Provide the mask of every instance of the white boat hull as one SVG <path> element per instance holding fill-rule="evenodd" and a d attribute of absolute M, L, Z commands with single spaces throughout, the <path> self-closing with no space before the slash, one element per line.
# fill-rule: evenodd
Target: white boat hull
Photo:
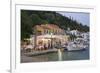
<path fill-rule="evenodd" d="M 84 50 L 86 47 L 82 44 L 76 44 L 70 43 L 72 44 L 68 44 L 67 49 L 69 51 L 82 50 Z"/>
<path fill-rule="evenodd" d="M 85 49 L 82 47 L 77 47 L 67 46 L 67 50 L 70 51 L 81 50 Z"/>

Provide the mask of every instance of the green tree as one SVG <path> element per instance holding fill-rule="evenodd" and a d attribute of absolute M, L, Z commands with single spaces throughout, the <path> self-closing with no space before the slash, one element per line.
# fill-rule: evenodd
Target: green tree
<path fill-rule="evenodd" d="M 21 40 L 23 40 L 25 38 L 29 38 L 30 36 L 31 33 L 32 35 L 32 22 L 31 18 L 26 14 L 28 13 L 22 10 L 21 13 Z"/>

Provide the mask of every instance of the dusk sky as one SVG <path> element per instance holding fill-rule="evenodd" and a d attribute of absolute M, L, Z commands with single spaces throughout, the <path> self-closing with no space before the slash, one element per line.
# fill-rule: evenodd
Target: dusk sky
<path fill-rule="evenodd" d="M 88 13 L 76 12 L 56 12 L 62 14 L 64 16 L 73 18 L 73 20 L 79 21 L 77 22 L 84 24 L 82 25 L 86 25 L 89 26 L 90 24 L 90 14 Z"/>

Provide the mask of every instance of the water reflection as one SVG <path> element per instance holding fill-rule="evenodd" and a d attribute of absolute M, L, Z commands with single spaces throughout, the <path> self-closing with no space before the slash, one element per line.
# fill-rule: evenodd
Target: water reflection
<path fill-rule="evenodd" d="M 62 61 L 62 53 L 61 49 L 58 49 L 58 61 Z"/>

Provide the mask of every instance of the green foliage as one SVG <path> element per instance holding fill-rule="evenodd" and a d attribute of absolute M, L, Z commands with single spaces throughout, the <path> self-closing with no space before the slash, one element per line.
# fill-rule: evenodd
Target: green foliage
<path fill-rule="evenodd" d="M 30 36 L 31 33 L 32 35 L 32 21 L 30 17 L 28 16 L 27 12 L 26 12 L 22 10 L 21 13 L 21 40 L 23 40 L 25 38 L 29 38 Z"/>
<path fill-rule="evenodd" d="M 23 40 L 25 38 L 29 38 L 31 34 L 34 34 L 33 31 L 34 33 L 33 28 L 35 25 L 48 24 L 55 24 L 59 26 L 61 28 L 65 30 L 67 30 L 68 26 L 71 30 L 76 30 L 76 29 L 82 32 L 88 32 L 89 31 L 89 27 L 80 23 L 79 23 L 75 20 L 74 20 L 71 18 L 70 18 L 63 16 L 60 14 L 56 12 L 50 11 L 39 11 L 25 10 L 21 10 L 21 39 Z M 73 36 L 72 37 L 73 39 Z"/>

